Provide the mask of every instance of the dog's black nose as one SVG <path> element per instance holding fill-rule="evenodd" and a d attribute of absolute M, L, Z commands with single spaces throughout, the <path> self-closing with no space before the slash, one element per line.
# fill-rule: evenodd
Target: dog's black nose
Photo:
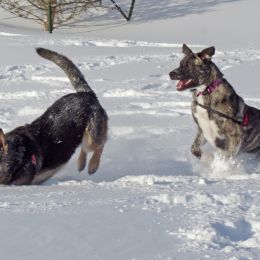
<path fill-rule="evenodd" d="M 176 72 L 175 71 L 171 71 L 169 74 L 169 76 L 171 80 L 175 80 L 176 78 Z"/>
<path fill-rule="evenodd" d="M 183 72 L 181 68 L 178 68 L 174 70 L 169 73 L 170 79 L 173 80 L 181 80 L 183 77 Z"/>

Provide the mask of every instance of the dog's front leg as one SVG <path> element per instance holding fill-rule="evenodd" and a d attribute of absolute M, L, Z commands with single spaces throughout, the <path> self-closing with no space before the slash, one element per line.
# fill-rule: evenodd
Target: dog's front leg
<path fill-rule="evenodd" d="M 194 155 L 200 159 L 202 156 L 202 151 L 200 147 L 206 143 L 206 140 L 200 128 L 199 128 L 195 139 L 191 147 L 191 151 L 193 155 Z"/>
<path fill-rule="evenodd" d="M 29 162 L 30 163 L 25 164 L 21 170 L 12 180 L 11 184 L 16 185 L 28 185 L 32 184 L 32 182 L 36 173 L 36 168 L 33 164 Z"/>

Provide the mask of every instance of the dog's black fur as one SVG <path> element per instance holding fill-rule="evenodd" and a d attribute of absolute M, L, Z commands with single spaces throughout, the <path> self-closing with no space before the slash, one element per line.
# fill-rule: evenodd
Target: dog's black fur
<path fill-rule="evenodd" d="M 30 124 L 16 128 L 5 135 L 1 134 L 0 169 L 0 184 L 14 184 L 18 185 L 37 184 L 42 182 L 50 177 L 63 165 L 69 160 L 77 148 L 81 143 L 85 135 L 87 135 L 89 145 L 88 150 L 94 151 L 93 157 L 89 171 L 90 174 L 94 173 L 97 169 L 104 144 L 106 140 L 107 126 L 107 116 L 105 111 L 101 106 L 95 94 L 85 81 L 84 77 L 73 63 L 65 57 L 57 53 L 42 48 L 38 48 L 36 53 L 45 58 L 51 60 L 63 69 L 68 76 L 77 93 L 72 93 L 62 97 L 58 100 L 41 116 Z M 82 161 L 79 167 L 81 171 L 86 163 Z"/>

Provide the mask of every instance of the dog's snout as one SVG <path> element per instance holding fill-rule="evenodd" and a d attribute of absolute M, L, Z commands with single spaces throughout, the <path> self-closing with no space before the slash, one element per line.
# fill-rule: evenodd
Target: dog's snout
<path fill-rule="evenodd" d="M 170 72 L 169 75 L 169 76 L 171 80 L 175 80 L 179 78 L 179 74 L 177 70 L 174 70 Z"/>
<path fill-rule="evenodd" d="M 173 79 L 175 73 L 173 72 L 175 71 L 171 71 L 169 74 L 170 79 Z"/>

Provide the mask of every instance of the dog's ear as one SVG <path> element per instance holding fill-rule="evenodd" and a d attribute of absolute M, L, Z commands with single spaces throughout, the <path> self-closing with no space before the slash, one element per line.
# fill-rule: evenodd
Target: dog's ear
<path fill-rule="evenodd" d="M 207 61 L 211 60 L 212 57 L 215 53 L 215 47 L 213 46 L 208 48 L 207 48 L 202 51 L 199 54 L 198 52 L 198 56 L 204 61 Z"/>
<path fill-rule="evenodd" d="M 0 147 L 4 148 L 3 149 L 5 154 L 7 154 L 8 150 L 8 144 L 6 144 L 5 136 L 3 131 L 0 127 Z"/>
<path fill-rule="evenodd" d="M 195 65 L 202 65 L 203 63 L 203 61 L 198 54 L 196 54 L 194 55 L 196 59 L 195 60 Z"/>
<path fill-rule="evenodd" d="M 191 49 L 185 44 L 183 44 L 182 48 L 182 52 L 186 55 L 191 54 L 193 53 Z"/>

